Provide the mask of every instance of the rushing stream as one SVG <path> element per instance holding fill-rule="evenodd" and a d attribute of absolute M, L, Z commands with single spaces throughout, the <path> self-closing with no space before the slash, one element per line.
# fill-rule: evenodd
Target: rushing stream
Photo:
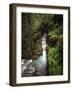
<path fill-rule="evenodd" d="M 43 76 L 47 75 L 47 64 L 46 51 L 46 33 L 44 33 L 41 39 L 42 39 L 42 55 L 38 58 L 35 60 L 30 59 L 32 60 L 26 60 L 26 63 L 24 59 L 21 61 L 23 61 L 21 67 L 22 73 L 22 77 L 27 76 Z"/>

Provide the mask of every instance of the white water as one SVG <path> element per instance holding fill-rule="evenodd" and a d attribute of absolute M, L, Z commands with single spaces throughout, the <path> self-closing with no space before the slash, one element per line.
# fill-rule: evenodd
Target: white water
<path fill-rule="evenodd" d="M 42 38 L 42 55 L 43 59 L 42 59 L 45 64 L 46 62 L 46 33 L 45 33 Z"/>
<path fill-rule="evenodd" d="M 27 62 L 26 63 L 22 63 L 22 67 L 21 65 L 22 69 L 22 73 L 24 73 L 24 70 L 28 69 L 26 68 L 31 68 L 32 71 L 31 72 L 35 71 L 35 67 L 36 69 L 36 70 L 40 72 L 40 75 L 45 75 L 46 71 L 47 64 L 46 66 L 47 62 L 46 59 L 47 61 L 46 56 L 46 32 L 41 39 L 42 41 L 42 55 L 36 60 L 35 61 L 31 60 L 27 60 Z M 32 65 L 33 63 L 33 67 Z M 25 60 L 25 59 L 24 58 L 24 60 Z M 22 61 L 23 61 L 23 60 L 22 59 Z M 29 66 L 28 67 L 28 65 L 29 65 Z M 29 71 L 28 72 L 29 74 Z"/>

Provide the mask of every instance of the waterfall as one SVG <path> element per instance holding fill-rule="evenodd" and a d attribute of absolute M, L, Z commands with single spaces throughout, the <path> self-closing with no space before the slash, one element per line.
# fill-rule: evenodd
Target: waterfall
<path fill-rule="evenodd" d="M 24 77 L 25 75 L 28 76 L 32 76 L 35 71 L 35 74 L 40 76 L 43 75 L 41 76 L 46 75 L 47 75 L 47 64 L 46 51 L 46 33 L 44 33 L 41 39 L 42 43 L 42 47 L 41 45 L 42 49 L 42 55 L 38 57 L 40 58 L 37 58 L 37 59 L 33 61 L 31 58 L 31 60 L 27 60 L 27 62 L 23 63 L 22 68 L 22 72 Z M 27 74 L 24 73 L 26 72 Z M 26 70 L 27 71 L 25 71 L 25 70 Z"/>
<path fill-rule="evenodd" d="M 44 63 L 46 63 L 46 33 L 44 33 L 44 35 L 42 36 L 42 56 L 43 56 L 43 59 L 42 59 Z M 44 59 L 44 60 L 43 60 Z"/>

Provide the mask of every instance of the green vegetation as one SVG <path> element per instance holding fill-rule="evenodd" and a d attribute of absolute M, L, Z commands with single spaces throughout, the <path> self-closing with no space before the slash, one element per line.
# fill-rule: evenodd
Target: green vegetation
<path fill-rule="evenodd" d="M 43 14 L 27 13 L 22 13 L 22 60 L 23 58 L 27 59 L 31 59 L 32 58 L 34 60 L 38 58 L 42 53 L 41 40 L 42 35 L 41 33 L 41 29 L 42 23 L 44 23 L 46 31 L 47 37 L 46 36 L 47 40 L 47 57 L 48 71 L 48 75 L 62 75 L 63 73 L 63 15 L 51 14 Z"/>

